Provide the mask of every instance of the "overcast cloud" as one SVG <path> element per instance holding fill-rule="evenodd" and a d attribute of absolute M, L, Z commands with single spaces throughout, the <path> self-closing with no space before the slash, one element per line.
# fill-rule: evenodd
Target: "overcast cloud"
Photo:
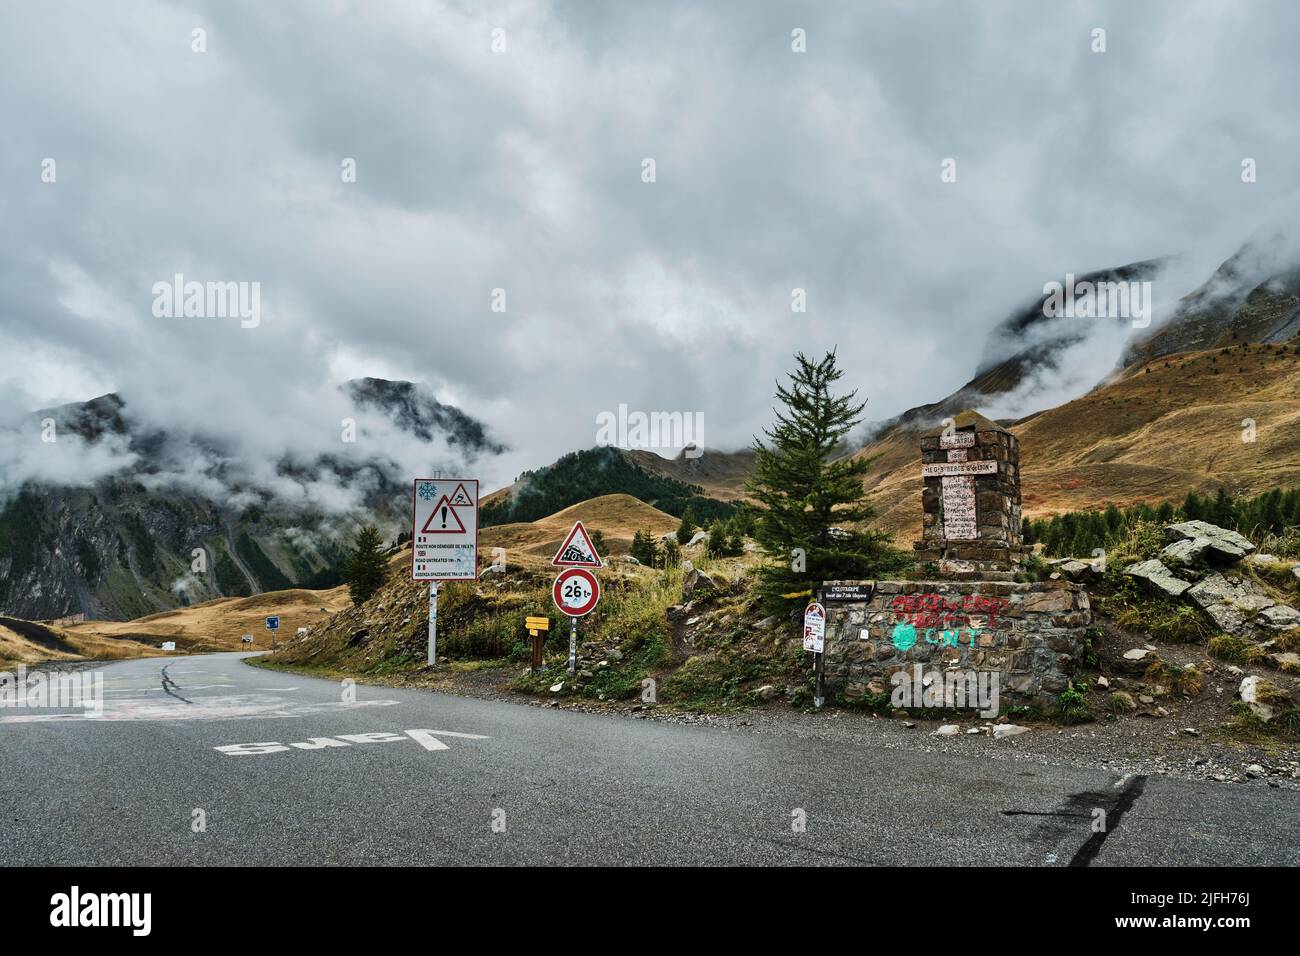
<path fill-rule="evenodd" d="M 742 447 L 769 419 L 773 385 L 797 350 L 838 352 L 874 420 L 945 396 L 973 375 L 990 330 L 1054 278 L 1177 252 L 1187 257 L 1156 293 L 1163 304 L 1189 290 L 1297 194 L 1300 4 L 1276 3 L 724 3 L 150 2 L 6 4 L 0 14 L 0 355 L 0 407 L 13 414 L 116 390 L 139 418 L 243 441 L 252 454 L 328 449 L 338 438 L 338 382 L 363 375 L 426 381 L 441 399 L 484 421 L 512 452 L 478 468 L 489 487 L 595 440 L 597 413 L 618 408 L 703 412 L 707 446 Z M 152 286 L 179 273 L 188 279 L 261 282 L 262 322 L 154 317 Z M 29 476 L 13 438 L 0 443 L 0 475 Z M 1102 375 L 1124 344 L 1108 331 L 1089 357 Z M 1054 401 L 1092 384 L 1076 367 Z M 1241 183 L 1242 158 L 1258 161 L 1258 183 Z M 957 159 L 957 183 L 939 181 L 944 158 Z M 806 289 L 808 312 L 790 312 L 794 287 Z M 807 53 L 791 52 L 793 29 L 806 30 Z M 1095 27 L 1106 29 L 1106 53 L 1090 51 Z M 57 182 L 41 182 L 43 159 L 57 162 Z M 206 30 L 207 53 L 192 52 L 194 29 Z M 356 160 L 356 183 L 340 179 L 344 159 Z M 655 159 L 657 182 L 642 182 L 644 158 Z M 490 310 L 496 288 L 505 289 L 507 312 Z M 495 30 L 504 30 L 505 52 L 492 52 Z"/>

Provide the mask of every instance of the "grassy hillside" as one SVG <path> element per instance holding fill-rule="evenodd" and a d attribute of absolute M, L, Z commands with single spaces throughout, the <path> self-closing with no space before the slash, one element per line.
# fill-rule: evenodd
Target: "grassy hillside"
<path fill-rule="evenodd" d="M 1276 487 L 1300 484 L 1300 367 L 1300 347 L 1253 345 L 1187 354 L 1129 368 L 1111 382 L 1078 399 L 1011 426 L 1021 443 L 1022 495 L 1027 519 L 1065 511 L 1084 511 L 1180 499 L 1189 492 L 1212 496 L 1221 485 L 1234 494 L 1255 494 Z M 856 454 L 875 459 L 866 483 L 879 514 L 877 523 L 905 543 L 920 533 L 920 459 L 915 433 L 896 428 Z M 1253 442 L 1242 441 L 1244 419 L 1257 423 Z"/>
<path fill-rule="evenodd" d="M 682 481 L 658 471 L 646 470 L 644 457 L 607 445 L 565 455 L 552 464 L 520 475 L 516 482 L 485 497 L 480 505 L 480 527 L 535 521 L 572 505 L 610 494 L 629 495 L 679 518 L 689 506 L 694 510 L 700 520 L 731 517 L 735 505 L 708 497 L 701 486 Z"/>
<path fill-rule="evenodd" d="M 636 530 L 648 529 L 657 536 L 673 531 L 678 527 L 679 520 L 627 494 L 609 494 L 585 501 L 533 522 L 517 522 L 485 528 L 480 531 L 480 549 L 486 551 L 498 547 L 507 549 L 506 563 L 521 563 L 528 566 L 547 566 L 575 522 L 581 520 L 589 532 L 602 531 L 606 544 L 606 556 L 626 554 Z"/>

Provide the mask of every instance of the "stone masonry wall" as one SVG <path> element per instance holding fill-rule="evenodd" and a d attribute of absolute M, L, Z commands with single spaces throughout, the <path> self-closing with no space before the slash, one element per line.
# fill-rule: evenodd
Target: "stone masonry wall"
<path fill-rule="evenodd" d="M 890 675 L 920 662 L 928 669 L 958 668 L 1000 672 L 1001 694 L 1048 705 L 1064 690 L 1078 658 L 1091 617 L 1088 594 L 1070 581 L 1022 583 L 998 581 L 878 581 L 874 582 L 824 582 L 827 614 L 825 676 L 828 689 L 856 696 L 866 692 L 868 683 L 877 682 L 888 690 Z M 839 601 L 832 598 L 835 588 L 854 593 L 855 600 Z"/>

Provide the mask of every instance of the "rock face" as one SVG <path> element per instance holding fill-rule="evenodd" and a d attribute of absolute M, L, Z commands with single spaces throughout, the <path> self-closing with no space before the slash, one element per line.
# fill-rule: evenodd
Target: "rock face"
<path fill-rule="evenodd" d="M 927 668 L 957 668 L 1000 673 L 1000 695 L 1050 703 L 1066 687 L 1077 660 L 1091 616 L 1088 595 L 1077 585 L 1063 581 L 1026 583 L 995 581 L 877 581 L 873 582 L 825 582 L 822 587 L 855 586 L 861 599 L 827 603 L 826 678 L 829 688 L 879 680 L 888 689 L 892 675 L 921 663 Z"/>
<path fill-rule="evenodd" d="M 1187 591 L 1187 596 L 1209 616 L 1220 629 L 1228 633 L 1244 636 L 1256 633 L 1263 624 L 1253 623 L 1258 613 L 1275 607 L 1277 602 L 1266 594 L 1254 580 L 1241 574 L 1216 572 L 1208 576 Z"/>

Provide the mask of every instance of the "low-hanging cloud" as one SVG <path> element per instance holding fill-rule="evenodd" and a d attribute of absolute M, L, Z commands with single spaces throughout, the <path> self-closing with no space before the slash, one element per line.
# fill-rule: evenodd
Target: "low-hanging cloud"
<path fill-rule="evenodd" d="M 88 479 L 120 465 L 222 495 L 272 493 L 343 509 L 379 481 L 359 460 L 375 454 L 399 469 L 472 467 L 489 488 L 594 440 L 596 415 L 619 407 L 705 413 L 711 446 L 741 447 L 769 421 L 772 389 L 795 353 L 838 347 L 847 378 L 879 420 L 947 394 L 973 376 L 989 332 L 1052 277 L 1218 245 L 1224 259 L 1295 186 L 1300 129 L 1288 122 L 1300 68 L 1291 48 L 1300 10 L 1286 2 L 1209 5 L 1102 3 L 1064 6 L 1023 3 L 612 5 L 569 4 L 144 2 L 130 11 L 92 2 L 13 7 L 0 15 L 0 79 L 8 106 L 0 169 L 6 227 L 0 239 L 0 399 L 11 422 L 34 409 L 114 391 L 139 427 L 177 437 L 134 462 L 122 447 L 41 449 L 21 433 L 0 438 L 0 481 Z M 341 381 L 368 375 L 417 381 L 487 425 L 510 451 L 469 462 L 376 421 L 354 448 L 340 445 Z M 203 282 L 259 282 L 262 319 L 254 329 L 227 318 L 157 318 L 151 311 L 153 285 L 179 274 Z M 350 481 L 283 468 L 338 455 Z M 1043 381 L 1034 404 L 1089 385 L 1085 375 L 1070 383 Z M 1258 160 L 1258 182 L 1241 182 L 1240 161 Z M 956 159 L 957 182 L 940 182 L 941 161 Z M 1107 52 L 1092 53 L 1092 30 L 1107 29 Z M 791 312 L 793 289 L 806 291 L 807 312 Z M 792 29 L 806 31 L 806 53 L 791 50 Z M 44 159 L 56 162 L 56 181 L 41 181 Z M 646 157 L 656 160 L 655 182 L 641 180 Z M 1096 350 L 1123 347 L 1099 330 Z"/>

